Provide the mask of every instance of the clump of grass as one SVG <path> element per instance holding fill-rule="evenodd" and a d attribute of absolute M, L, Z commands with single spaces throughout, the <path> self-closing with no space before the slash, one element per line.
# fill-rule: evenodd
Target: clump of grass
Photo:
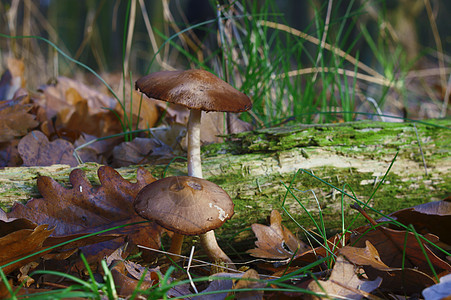
<path fill-rule="evenodd" d="M 398 90 L 402 93 L 404 77 L 410 65 L 404 63 L 401 48 L 397 47 L 395 53 L 385 51 L 387 45 L 380 39 L 376 42 L 365 26 L 361 26 L 356 37 L 352 35 L 359 18 L 366 13 L 365 6 L 360 6 L 354 1 L 339 1 L 333 5 L 331 0 L 319 7 L 312 6 L 314 13 L 310 23 L 303 32 L 288 26 L 273 1 L 264 1 L 262 5 L 234 3 L 216 7 L 217 11 L 217 18 L 214 23 L 209 21 L 188 27 L 177 36 L 181 39 L 194 28 L 200 27 L 212 31 L 212 24 L 217 24 L 216 31 L 212 33 L 218 36 L 217 45 L 212 46 L 211 38 L 199 42 L 210 44 L 206 51 L 202 44 L 198 44 L 194 54 L 176 43 L 171 37 L 168 42 L 183 55 L 192 66 L 207 68 L 252 97 L 254 104 L 252 112 L 242 114 L 242 118 L 253 123 L 259 127 L 269 126 L 292 119 L 304 123 L 346 121 L 356 120 L 354 112 L 361 104 L 366 104 L 368 95 L 366 90 L 370 84 L 381 90 L 377 95 L 377 108 L 383 108 L 390 90 Z M 383 70 L 383 74 L 359 61 L 360 53 L 357 45 L 363 41 L 367 43 Z M 168 41 L 169 37 L 159 33 Z M 344 13 L 339 9 L 345 6 Z"/>

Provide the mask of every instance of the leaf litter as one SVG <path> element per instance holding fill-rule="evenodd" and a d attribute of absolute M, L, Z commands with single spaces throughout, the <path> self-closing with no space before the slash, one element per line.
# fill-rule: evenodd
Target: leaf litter
<path fill-rule="evenodd" d="M 435 287 L 439 279 L 450 273 L 449 259 L 428 242 L 437 244 L 449 250 L 451 239 L 449 233 L 450 198 L 425 204 L 395 212 L 390 217 L 407 226 L 411 224 L 426 242 L 402 228 L 392 226 L 379 230 L 366 226 L 329 238 L 327 247 L 321 245 L 311 249 L 284 226 L 279 212 L 272 211 L 269 225 L 251 224 L 257 240 L 255 249 L 249 249 L 247 254 L 265 261 L 259 264 L 248 263 L 256 269 L 238 274 L 215 273 L 230 280 L 216 280 L 199 286 L 201 291 L 238 290 L 242 288 L 277 287 L 264 279 L 284 276 L 325 258 L 333 258 L 328 264 L 322 263 L 311 269 L 312 274 L 302 279 L 285 282 L 309 291 L 357 299 L 374 295 L 414 295 Z M 74 149 L 87 142 L 121 132 L 122 128 L 117 116 L 130 116 L 133 128 L 145 129 L 160 124 L 151 134 L 135 135 L 133 140 L 124 143 L 122 138 L 110 138 L 85 147 L 79 152 L 82 159 L 122 166 L 168 160 L 186 150 L 185 129 L 188 114 L 186 109 L 148 99 L 141 103 L 141 96 L 133 91 L 122 107 L 110 96 L 69 78 L 59 77 L 56 85 L 43 85 L 38 93 L 29 94 L 24 88 L 23 63 L 19 60 L 8 60 L 8 70 L 0 86 L 0 166 L 40 166 L 58 163 L 76 166 L 73 156 Z M 28 274 L 31 270 L 42 268 L 68 271 L 82 277 L 80 265 L 73 261 L 76 251 L 82 251 L 93 264 L 106 257 L 121 297 L 128 297 L 141 283 L 141 290 L 159 285 L 162 272 L 159 267 L 148 270 L 141 265 L 126 258 L 129 250 L 117 256 L 117 249 L 131 249 L 137 244 L 159 249 L 163 230 L 151 222 L 123 227 L 105 234 L 79 240 L 48 250 L 46 248 L 101 230 L 143 221 L 134 211 L 132 205 L 133 199 L 142 187 L 155 179 L 143 169 L 138 169 L 137 182 L 131 184 L 110 167 L 100 167 L 98 174 L 101 186 L 93 186 L 81 170 L 75 169 L 70 176 L 71 188 L 64 187 L 49 177 L 39 177 L 37 185 L 42 197 L 30 200 L 27 204 L 16 203 L 10 213 L 1 211 L 0 262 L 4 273 L 18 275 L 19 281 L 9 280 L 15 286 L 22 281 L 31 293 L 37 284 Z M 219 135 L 251 129 L 250 125 L 233 117 L 229 128 L 223 128 L 223 114 L 206 114 L 202 142 L 221 142 Z M 267 297 L 300 297 L 300 293 L 279 291 L 262 293 L 231 292 L 219 294 L 214 299 L 223 299 L 229 295 L 244 299 L 261 299 Z M 166 293 L 170 296 L 182 296 L 193 293 L 191 285 L 173 287 Z M 198 267 L 195 272 L 204 275 L 212 272 Z M 0 288 L 0 296 L 8 295 L 3 282 Z M 170 280 L 185 278 L 182 272 Z M 28 259 L 10 263 L 29 254 Z M 140 283 L 144 271 L 148 273 Z"/>

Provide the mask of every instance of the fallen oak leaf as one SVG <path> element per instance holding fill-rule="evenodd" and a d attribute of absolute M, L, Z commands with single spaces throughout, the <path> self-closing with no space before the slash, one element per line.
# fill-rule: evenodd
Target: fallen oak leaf
<path fill-rule="evenodd" d="M 55 164 L 67 164 L 73 167 L 79 164 L 73 155 L 74 147 L 70 142 L 62 139 L 58 139 L 51 142 L 50 143 L 46 135 L 40 131 L 35 130 L 29 133 L 24 137 L 21 140 L 18 145 L 18 151 L 21 157 L 24 162 L 23 166 L 49 166 Z"/>
<path fill-rule="evenodd" d="M 298 239 L 294 234 L 281 224 L 282 218 L 280 214 L 277 210 L 272 210 L 270 218 L 270 226 L 267 226 L 259 224 L 252 224 L 251 227 L 257 238 L 256 244 L 257 248 L 248 250 L 247 253 L 255 257 L 280 260 L 288 260 L 296 257 L 311 248 Z"/>
<path fill-rule="evenodd" d="M 37 126 L 38 122 L 35 120 L 35 116 L 29 113 L 33 105 L 26 103 L 27 95 L 23 95 L 11 100 L 0 101 L 0 142 L 5 142 L 24 135 L 31 129 Z"/>
<path fill-rule="evenodd" d="M 48 228 L 48 225 L 40 225 L 33 228 L 28 228 L 14 231 L 1 237 L 0 242 L 0 266 L 5 274 L 7 274 L 20 267 L 40 257 L 44 254 L 50 252 L 51 250 L 46 251 L 42 253 L 34 255 L 18 262 L 11 263 L 21 258 L 45 249 L 47 247 L 43 245 L 45 240 L 49 237 L 53 230 Z M 4 225 L 5 221 L 0 221 L 0 225 Z"/>
<path fill-rule="evenodd" d="M 428 260 L 429 260 L 437 273 L 445 272 L 451 272 L 451 266 L 431 251 L 426 242 L 420 239 L 421 242 L 427 255 L 426 259 L 422 249 L 413 233 L 402 230 L 395 230 L 380 226 L 380 230 L 374 229 L 370 229 L 363 227 L 355 231 L 357 233 L 352 236 L 350 241 L 352 246 L 359 247 L 364 247 L 367 240 L 376 248 L 382 261 L 391 268 L 414 268 L 433 277 L 434 272 L 431 269 Z M 436 243 L 438 239 L 437 235 L 427 234 L 423 236 L 432 243 Z"/>
<path fill-rule="evenodd" d="M 328 256 L 337 254 L 338 250 L 343 247 L 347 244 L 351 236 L 350 232 L 346 232 L 345 234 L 339 233 L 333 236 L 326 240 L 326 245 L 322 245 L 315 248 L 302 253 L 293 261 L 292 265 L 305 264 L 312 263 L 320 259 Z"/>
<path fill-rule="evenodd" d="M 241 278 L 236 281 L 233 286 L 233 290 L 235 290 L 235 298 L 243 300 L 258 300 L 263 298 L 264 291 L 260 290 L 261 291 L 239 291 L 242 289 L 248 289 L 250 290 L 258 288 L 262 288 L 266 286 L 266 283 L 262 281 L 259 281 L 260 279 L 258 272 L 253 269 L 248 269 L 241 277 Z"/>
<path fill-rule="evenodd" d="M 424 289 L 436 283 L 435 280 L 430 276 L 422 271 L 411 268 L 392 268 L 383 263 L 376 248 L 372 245 L 370 241 L 365 240 L 366 248 L 359 248 L 350 246 L 346 246 L 340 249 L 339 253 L 347 258 L 351 262 L 357 265 L 363 266 L 365 273 L 369 279 L 382 278 L 382 282 L 380 288 L 393 293 L 410 295 L 419 293 Z"/>
<path fill-rule="evenodd" d="M 6 274 L 26 264 L 34 261 L 39 258 L 46 260 L 54 259 L 59 260 L 64 260 L 70 256 L 80 247 L 109 240 L 118 237 L 119 235 L 113 234 L 98 236 L 93 236 L 77 240 L 76 239 L 86 236 L 84 234 L 72 235 L 61 237 L 52 237 L 50 235 L 54 229 L 47 230 L 47 225 L 38 225 L 26 219 L 15 219 L 7 222 L 3 210 L 0 218 L 0 266 Z M 25 259 L 22 258 L 35 253 L 37 254 Z M 64 245 L 56 246 L 64 242 L 69 242 Z M 15 263 L 10 263 L 16 260 L 19 260 Z M 51 249 L 47 248 L 54 247 Z"/>
<path fill-rule="evenodd" d="M 43 94 L 39 102 L 40 106 L 47 107 L 47 118 L 50 119 L 57 115 L 58 112 L 64 109 L 72 106 L 82 99 L 86 99 L 89 109 L 89 114 L 92 115 L 99 113 L 105 112 L 105 108 L 110 109 L 114 109 L 117 103 L 115 99 L 109 96 L 87 86 L 79 81 L 62 76 L 57 78 L 57 85 L 49 85 L 41 87 Z M 77 91 L 78 97 L 71 94 L 70 90 Z"/>
<path fill-rule="evenodd" d="M 320 295 L 324 295 L 328 298 L 337 298 L 354 299 L 358 300 L 366 297 L 381 284 L 382 280 L 381 278 L 377 278 L 374 280 L 361 280 L 356 272 L 356 267 L 342 256 L 339 256 L 336 261 L 331 274 L 327 281 L 320 280 L 311 282 L 308 286 L 309 290 Z M 318 296 L 310 295 L 311 299 L 318 299 Z"/>
<path fill-rule="evenodd" d="M 440 241 L 451 245 L 451 232 L 449 229 L 449 224 L 451 224 L 451 196 L 449 196 L 443 200 L 425 203 L 409 208 L 400 210 L 389 215 L 392 218 L 405 225 L 412 224 L 417 232 L 422 234 L 429 233 L 436 235 L 440 238 Z M 382 219 L 378 221 L 386 221 Z"/>
<path fill-rule="evenodd" d="M 141 290 L 146 290 L 150 288 L 154 285 L 158 283 L 159 275 L 154 271 L 146 271 L 144 278 L 143 278 L 131 276 L 130 269 L 135 268 L 139 265 L 129 261 L 123 261 L 113 260 L 110 267 L 115 286 L 119 288 L 117 291 L 119 296 L 127 298 L 136 292 L 138 285 Z M 144 276 L 144 273 L 140 274 Z"/>
<path fill-rule="evenodd" d="M 114 162 L 115 166 L 123 166 L 143 164 L 156 163 L 160 161 L 169 161 L 174 156 L 170 147 L 159 140 L 155 138 L 142 138 L 138 137 L 129 142 L 124 142 L 114 147 L 113 152 Z"/>
<path fill-rule="evenodd" d="M 389 267 L 382 261 L 376 248 L 367 240 L 365 242 L 366 245 L 365 248 L 359 248 L 350 246 L 346 246 L 338 250 L 339 254 L 344 256 L 351 262 L 357 265 L 361 266 L 366 265 L 379 269 L 388 269 Z"/>
<path fill-rule="evenodd" d="M 137 172 L 137 183 L 132 183 L 121 177 L 119 173 L 110 167 L 104 166 L 97 170 L 101 186 L 92 186 L 81 169 L 75 169 L 70 173 L 69 178 L 73 188 L 65 188 L 48 176 L 40 176 L 37 181 L 38 190 L 44 198 L 35 198 L 24 204 L 17 202 L 13 205 L 12 210 L 6 215 L 10 218 L 26 218 L 38 224 L 47 224 L 55 228 L 52 236 L 59 237 L 70 235 L 91 233 L 121 225 L 146 221 L 135 213 L 132 203 L 140 189 L 156 179 L 149 173 L 140 167 Z M 137 224 L 120 228 L 111 233 L 118 233 L 127 236 L 129 242 L 153 248 L 159 248 L 162 229 L 154 223 Z M 102 243 L 102 245 L 92 245 L 83 249 L 84 253 L 99 256 L 113 252 L 123 242 L 123 238 Z"/>

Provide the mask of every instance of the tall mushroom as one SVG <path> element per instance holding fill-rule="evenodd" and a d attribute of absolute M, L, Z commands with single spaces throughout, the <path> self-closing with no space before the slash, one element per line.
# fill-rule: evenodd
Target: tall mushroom
<path fill-rule="evenodd" d="M 176 104 L 182 105 L 190 109 L 187 134 L 188 134 L 188 175 L 200 178 L 202 178 L 202 174 L 200 150 L 200 133 L 201 115 L 202 111 L 231 112 L 235 113 L 247 111 L 252 107 L 252 103 L 249 97 L 234 88 L 230 85 L 209 72 L 204 70 L 194 69 L 183 71 L 164 71 L 152 73 L 139 79 L 135 84 L 136 88 L 151 98 L 165 101 Z M 217 246 L 217 243 L 213 229 L 201 235 L 201 242 L 204 244 L 210 243 Z M 232 261 L 224 252 L 220 259 L 226 262 Z"/>
<path fill-rule="evenodd" d="M 207 180 L 190 176 L 175 176 L 164 178 L 156 181 L 146 186 L 140 191 L 135 199 L 134 204 L 135 211 L 141 216 L 146 219 L 153 220 L 163 227 L 175 233 L 172 239 L 169 252 L 176 254 L 180 254 L 184 235 L 199 235 L 218 228 L 233 215 L 234 204 L 228 194 L 221 188 L 217 185 Z M 202 245 L 208 256 L 214 260 L 222 259 L 223 252 L 217 244 L 207 243 Z"/>

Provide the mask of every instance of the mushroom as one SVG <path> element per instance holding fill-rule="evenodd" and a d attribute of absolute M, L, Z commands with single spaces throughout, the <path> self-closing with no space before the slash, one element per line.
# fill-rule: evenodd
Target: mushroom
<path fill-rule="evenodd" d="M 152 73 L 137 80 L 135 86 L 142 92 L 151 98 L 185 106 L 190 109 L 190 114 L 188 122 L 188 175 L 202 178 L 202 174 L 200 154 L 200 124 L 202 111 L 231 112 L 237 113 L 249 110 L 253 106 L 250 98 L 208 71 L 197 69 L 183 71 L 164 71 Z"/>
<path fill-rule="evenodd" d="M 230 85 L 209 72 L 204 70 L 195 69 L 183 71 L 164 71 L 152 73 L 137 80 L 135 87 L 151 98 L 161 100 L 176 104 L 182 105 L 190 109 L 187 132 L 188 136 L 188 175 L 200 178 L 202 178 L 202 174 L 200 150 L 200 129 L 201 115 L 202 111 L 233 112 L 235 113 L 247 111 L 252 107 L 252 103 L 249 97 L 234 88 Z M 217 244 L 213 229 L 200 236 L 203 243 L 212 243 Z M 225 262 L 231 261 L 224 252 L 221 256 Z"/>
<path fill-rule="evenodd" d="M 141 189 L 134 201 L 134 207 L 136 212 L 142 217 L 146 219 L 153 220 L 163 227 L 174 232 L 169 252 L 175 254 L 180 254 L 184 235 L 199 235 L 213 230 L 220 227 L 226 220 L 230 219 L 234 212 L 234 205 L 228 194 L 221 188 L 217 185 L 207 180 L 190 176 L 172 176 L 155 181 Z M 221 260 L 234 266 L 231 261 L 223 252 L 216 242 L 216 238 L 214 241 L 206 241 L 201 239 L 202 245 L 207 254 L 212 261 Z"/>

